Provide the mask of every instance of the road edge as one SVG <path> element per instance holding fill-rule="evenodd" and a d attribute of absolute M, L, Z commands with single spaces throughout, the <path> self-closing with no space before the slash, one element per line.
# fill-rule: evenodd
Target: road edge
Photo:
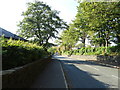
<path fill-rule="evenodd" d="M 89 62 L 93 62 L 97 64 L 109 67 L 113 68 L 120 69 L 120 67 L 118 66 L 108 64 L 104 63 L 103 63 L 92 61 Z M 89 61 L 88 59 L 87 61 Z"/>
<path fill-rule="evenodd" d="M 102 65 L 113 68 L 120 69 L 120 67 L 118 66 L 105 63 L 99 62 L 89 60 L 85 60 L 88 61 L 93 62 L 97 64 Z M 73 58 L 74 59 L 81 60 L 78 58 Z M 64 57 L 72 58 L 67 56 Z"/>
<path fill-rule="evenodd" d="M 56 59 L 59 61 L 60 66 L 63 76 L 63 77 L 65 81 L 64 80 L 66 88 L 68 90 L 68 86 L 67 82 L 64 71 L 62 66 L 60 60 Z"/>
<path fill-rule="evenodd" d="M 66 79 L 68 89 L 66 90 L 71 90 L 71 88 L 73 88 L 72 84 L 70 80 L 66 71 L 64 68 L 64 63 L 63 62 L 59 60 L 61 64 L 64 74 L 64 75 Z"/>

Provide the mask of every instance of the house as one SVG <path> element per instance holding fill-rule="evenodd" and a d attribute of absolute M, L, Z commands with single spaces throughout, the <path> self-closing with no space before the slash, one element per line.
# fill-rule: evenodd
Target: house
<path fill-rule="evenodd" d="M 4 37 L 9 39 L 10 38 L 14 39 L 15 40 L 19 40 L 19 39 L 23 41 L 29 41 L 25 39 L 10 32 L 0 27 L 0 38 L 3 34 L 4 36 Z"/>

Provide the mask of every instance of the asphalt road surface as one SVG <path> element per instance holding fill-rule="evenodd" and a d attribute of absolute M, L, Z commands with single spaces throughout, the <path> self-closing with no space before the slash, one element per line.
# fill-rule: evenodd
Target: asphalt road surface
<path fill-rule="evenodd" d="M 39 90 L 39 88 L 67 88 L 67 86 L 63 71 L 61 64 L 59 60 L 52 60 L 46 67 L 43 72 L 41 72 L 33 83 L 34 84 L 30 87 L 33 88 L 37 88 L 37 90 Z"/>
<path fill-rule="evenodd" d="M 71 58 L 60 56 L 55 56 L 55 58 L 60 60 L 62 64 L 63 68 L 66 78 L 68 84 L 70 88 L 116 88 L 120 87 L 118 85 L 118 81 L 120 81 L 120 78 L 118 76 L 118 69 L 105 66 L 93 63 L 93 62 L 78 60 Z"/>

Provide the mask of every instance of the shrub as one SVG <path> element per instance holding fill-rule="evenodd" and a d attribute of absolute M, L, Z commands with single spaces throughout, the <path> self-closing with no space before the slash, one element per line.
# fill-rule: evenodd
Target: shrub
<path fill-rule="evenodd" d="M 2 44 L 2 62 L 3 70 L 12 68 L 27 64 L 28 63 L 30 63 L 34 61 L 44 57 L 48 55 L 48 54 L 44 49 L 42 46 L 38 46 L 38 45 L 22 41 L 18 40 L 14 40 L 10 39 L 6 40 L 7 39 L 2 38 L 0 43 Z"/>
<path fill-rule="evenodd" d="M 58 50 L 54 47 L 50 47 L 47 51 L 52 55 L 56 53 L 57 51 Z"/>
<path fill-rule="evenodd" d="M 103 47 L 96 47 L 98 48 L 92 47 L 85 47 L 87 48 L 83 47 L 81 48 L 76 50 L 68 51 L 66 51 L 63 53 L 69 55 L 72 51 L 73 53 L 71 54 L 76 55 L 120 55 L 120 46 L 113 46 L 111 47 L 107 47 L 109 48 Z"/>

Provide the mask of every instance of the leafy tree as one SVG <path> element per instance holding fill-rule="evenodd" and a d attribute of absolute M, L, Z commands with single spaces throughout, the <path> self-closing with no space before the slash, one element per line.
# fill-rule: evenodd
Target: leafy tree
<path fill-rule="evenodd" d="M 78 32 L 76 32 L 76 29 L 75 29 L 73 24 L 69 24 L 69 28 L 63 31 L 59 39 L 57 40 L 56 41 L 57 44 L 61 46 L 59 47 L 63 47 L 61 48 L 66 51 L 67 50 L 71 50 L 74 46 L 75 48 L 75 45 L 79 39 L 78 36 Z"/>
<path fill-rule="evenodd" d="M 17 31 L 19 35 L 23 37 L 28 39 L 31 38 L 35 41 L 36 41 L 40 44 L 38 45 L 42 45 L 46 47 L 47 47 L 48 43 L 49 44 L 48 40 L 51 38 L 57 38 L 57 33 L 60 32 L 58 31 L 67 27 L 67 25 L 63 20 L 59 18 L 58 14 L 60 13 L 55 10 L 51 10 L 50 6 L 47 5 L 42 2 L 38 1 L 33 2 L 35 3 L 27 3 L 28 7 L 26 11 L 22 13 L 22 16 L 24 16 L 24 18 L 21 22 L 20 20 L 18 27 L 19 25 L 19 30 Z"/>
<path fill-rule="evenodd" d="M 89 30 L 88 31 L 89 27 L 88 29 L 88 24 L 86 20 L 87 19 L 83 19 L 85 18 L 81 16 L 83 15 L 79 15 L 81 14 L 78 9 L 78 12 L 76 16 L 76 19 L 73 21 L 74 27 L 76 30 L 74 30 L 78 33 L 77 34 L 79 41 L 81 41 L 83 45 L 83 47 L 85 47 L 86 39 L 88 38 L 88 34 Z"/>
<path fill-rule="evenodd" d="M 85 46 L 86 39 L 89 39 L 93 45 L 98 46 L 104 46 L 108 47 L 108 46 L 112 40 L 113 41 L 119 43 L 119 35 L 120 31 L 118 27 L 120 26 L 120 22 L 119 13 L 120 9 L 119 6 L 119 2 L 83 2 L 82 4 L 81 2 L 77 8 L 78 11 L 77 12 L 75 19 L 71 25 L 70 23 L 69 32 L 65 32 L 68 34 L 71 31 L 75 33 L 74 35 L 72 33 L 72 36 L 77 36 L 76 37 L 78 41 L 79 39 L 82 43 L 84 48 Z M 66 40 L 69 42 L 71 39 Z M 65 35 L 69 37 L 70 37 L 69 35 Z M 76 40 L 73 37 L 74 41 Z M 67 39 L 66 37 L 65 39 Z"/>
<path fill-rule="evenodd" d="M 63 45 L 65 48 L 65 50 L 71 50 L 75 45 L 78 40 L 77 39 L 75 34 L 77 34 L 73 31 L 69 30 L 65 30 L 65 32 L 64 30 L 61 36 L 62 47 Z"/>
<path fill-rule="evenodd" d="M 120 7 L 119 9 L 120 2 L 83 2 L 85 3 L 80 3 L 79 7 L 81 11 L 82 16 L 86 18 L 87 18 L 88 23 L 90 30 L 92 30 L 96 32 L 92 35 L 96 35 L 96 38 L 98 39 L 93 38 L 92 40 L 94 40 L 94 41 L 99 43 L 101 47 L 101 43 L 102 44 L 107 47 L 108 47 L 108 45 L 113 38 L 114 40 L 117 36 L 117 40 L 119 43 L 119 28 L 118 28 L 120 25 L 120 19 L 119 14 L 120 16 L 119 12 L 120 14 Z"/>

